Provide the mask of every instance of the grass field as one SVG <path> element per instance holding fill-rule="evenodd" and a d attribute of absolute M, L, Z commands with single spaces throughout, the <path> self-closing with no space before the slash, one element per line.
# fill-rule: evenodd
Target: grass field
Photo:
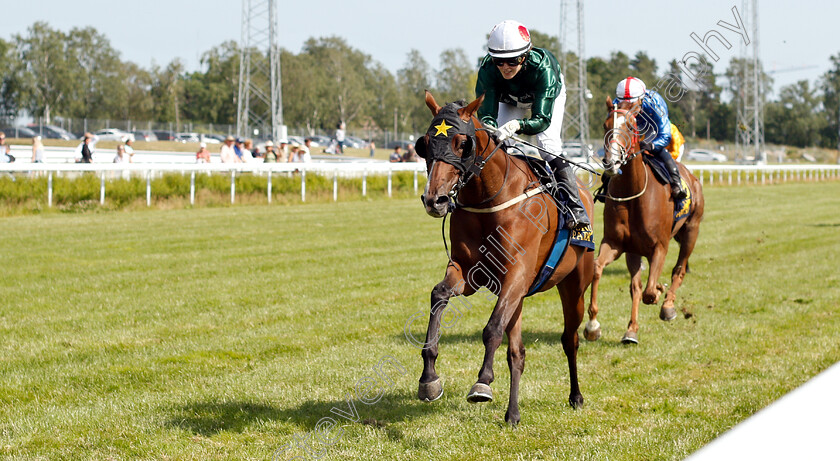
<path fill-rule="evenodd" d="M 278 456 L 335 459 L 637 459 L 680 459 L 840 359 L 840 216 L 840 182 L 707 189 L 706 217 L 687 278 L 676 304 L 691 314 L 668 324 L 658 320 L 658 307 L 642 306 L 640 345 L 631 348 L 619 344 L 629 314 L 628 277 L 622 260 L 608 267 L 601 285 L 602 341 L 580 345 L 579 366 L 585 408 L 576 412 L 568 406 L 568 370 L 559 340 L 563 322 L 557 293 L 544 293 L 525 301 L 524 338 L 528 353 L 521 394 L 522 424 L 514 430 L 503 423 L 510 379 L 502 348 L 496 359 L 495 402 L 469 405 L 464 398 L 477 375 L 483 351 L 480 336 L 492 305 L 474 295 L 472 309 L 442 337 L 438 370 L 445 382 L 444 398 L 429 405 L 414 398 L 422 365 L 419 350 L 406 341 L 402 327 L 417 309 L 427 310 L 429 290 L 441 279 L 445 262 L 438 221 L 426 216 L 416 198 L 312 204 L 38 215 L 2 218 L 4 243 L 0 335 L 0 457 L 14 459 L 268 459 L 285 444 L 309 444 L 311 455 L 299 447 Z M 407 372 L 387 366 L 394 386 L 381 385 L 382 399 L 367 405 L 354 392 L 384 356 L 392 356 Z M 341 425 L 319 434 L 318 421 L 329 415 Z M 331 408 L 353 414 L 351 423 Z M 676 258 L 672 250 L 666 272 Z"/>

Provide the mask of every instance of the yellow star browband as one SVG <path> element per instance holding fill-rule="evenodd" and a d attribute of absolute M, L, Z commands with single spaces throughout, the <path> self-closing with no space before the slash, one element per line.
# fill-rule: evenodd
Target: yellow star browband
<path fill-rule="evenodd" d="M 437 131 L 434 136 L 438 136 L 442 134 L 445 136 L 449 136 L 447 131 L 452 128 L 454 127 L 446 125 L 446 121 L 442 120 L 440 124 L 433 127 L 437 129 Z"/>

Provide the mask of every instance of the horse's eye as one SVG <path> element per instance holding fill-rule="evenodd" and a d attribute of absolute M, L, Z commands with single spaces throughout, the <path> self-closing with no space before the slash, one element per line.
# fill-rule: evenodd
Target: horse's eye
<path fill-rule="evenodd" d="M 463 151 L 466 150 L 467 146 L 467 141 L 465 140 L 461 142 L 459 146 L 459 149 Z"/>

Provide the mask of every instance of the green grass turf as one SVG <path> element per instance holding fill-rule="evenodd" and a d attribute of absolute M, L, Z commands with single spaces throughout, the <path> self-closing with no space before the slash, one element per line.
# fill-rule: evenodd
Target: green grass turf
<path fill-rule="evenodd" d="M 523 325 L 527 356 L 521 391 L 522 424 L 515 430 L 504 425 L 509 379 L 503 344 L 496 358 L 495 402 L 472 406 L 463 398 L 475 380 L 483 352 L 480 335 L 493 304 L 474 295 L 470 311 L 442 336 L 438 370 L 445 382 L 444 398 L 430 405 L 414 398 L 422 364 L 419 353 L 403 336 L 403 325 L 419 309 L 428 310 L 429 290 L 442 278 L 445 261 L 439 221 L 426 216 L 416 198 L 313 204 L 39 215 L 4 218 L 0 322 L 0 458 L 22 459 L 270 459 L 277 449 L 309 435 L 327 415 L 341 424 L 320 436 L 333 438 L 330 446 L 310 437 L 311 449 L 329 459 L 680 459 L 840 359 L 840 278 L 837 261 L 840 256 L 840 182 L 707 189 L 706 216 L 687 280 L 678 293 L 677 306 L 692 314 L 669 323 L 658 321 L 658 306 L 641 307 L 640 346 L 629 347 L 619 344 L 629 313 L 628 277 L 622 259 L 607 268 L 601 287 L 602 340 L 580 345 L 580 381 L 587 406 L 578 412 L 568 407 L 568 370 L 559 340 L 563 321 L 556 291 L 526 300 Z M 368 405 L 356 399 L 354 388 L 388 354 L 405 367 L 405 375 L 384 367 L 394 381 L 378 402 Z M 348 393 L 361 422 L 348 422 L 330 411 L 332 407 L 348 410 Z M 311 455 L 296 447 L 279 459 Z M 669 273 L 677 252 L 672 245 L 665 273 Z M 425 332 L 425 317 L 416 324 Z"/>

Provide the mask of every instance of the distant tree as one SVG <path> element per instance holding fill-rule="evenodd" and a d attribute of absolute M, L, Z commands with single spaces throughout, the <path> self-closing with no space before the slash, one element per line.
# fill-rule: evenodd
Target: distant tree
<path fill-rule="evenodd" d="M 7 116 L 12 116 L 16 114 L 20 106 L 21 90 L 21 84 L 19 75 L 16 71 L 20 65 L 20 63 L 15 52 L 15 48 L 13 43 L 0 39 L 0 117 Z"/>
<path fill-rule="evenodd" d="M 805 147 L 816 146 L 819 142 L 819 132 L 828 121 L 824 118 L 817 115 L 817 111 L 821 104 L 821 98 L 807 80 L 802 80 L 794 84 L 786 86 L 781 89 L 779 100 L 768 104 L 765 109 L 765 137 L 768 142 Z"/>
<path fill-rule="evenodd" d="M 642 80 L 650 87 L 657 81 L 657 65 L 655 59 L 650 58 L 645 52 L 639 50 L 629 63 L 630 65 L 631 75 Z"/>
<path fill-rule="evenodd" d="M 475 82 L 477 73 L 476 66 L 471 63 L 463 49 L 458 48 L 443 51 L 440 56 L 440 68 L 436 76 L 436 81 L 439 94 L 439 100 L 450 102 L 462 99 L 466 101 L 470 101 L 475 98 Z"/>
<path fill-rule="evenodd" d="M 558 37 L 547 34 L 534 29 L 529 29 L 532 45 L 535 47 L 546 49 L 550 51 L 556 58 L 560 59 L 560 43 Z"/>
<path fill-rule="evenodd" d="M 69 116 L 77 118 L 108 118 L 119 115 L 121 107 L 125 107 L 128 97 L 124 68 L 118 52 L 110 44 L 109 39 L 91 27 L 73 29 L 65 36 L 71 77 L 71 92 L 66 104 Z"/>
<path fill-rule="evenodd" d="M 162 122 L 175 122 L 176 126 L 180 124 L 181 118 L 181 106 L 183 102 L 183 78 L 184 66 L 182 62 L 179 58 L 175 58 L 164 69 L 154 65 L 151 72 L 152 78 L 151 92 L 154 103 L 154 107 L 155 121 Z"/>
<path fill-rule="evenodd" d="M 840 149 L 840 139 L 838 139 L 838 131 L 840 131 L 840 53 L 830 57 L 831 67 L 820 79 L 819 86 L 823 93 L 823 105 L 825 110 L 821 114 L 825 121 L 821 130 L 820 143 L 823 147 L 835 148 Z"/>
<path fill-rule="evenodd" d="M 374 88 L 365 87 L 365 82 L 369 80 L 369 70 L 372 60 L 370 56 L 349 46 L 343 38 L 335 37 L 327 37 L 316 39 L 309 39 L 304 44 L 302 54 L 310 58 L 312 66 L 311 72 L 320 72 L 325 80 L 325 85 L 320 86 L 321 97 L 326 104 L 323 109 L 324 119 L 328 125 L 323 128 L 334 129 L 338 121 L 350 122 L 363 113 L 365 109 L 373 98 Z"/>
<path fill-rule="evenodd" d="M 378 62 L 371 70 L 370 81 L 369 85 L 376 89 L 365 117 L 360 126 L 370 131 L 374 129 L 385 130 L 393 126 L 393 108 L 399 106 L 399 91 L 396 79 L 392 73 Z"/>
<path fill-rule="evenodd" d="M 236 118 L 239 71 L 239 47 L 234 41 L 227 41 L 202 54 L 201 63 L 205 70 L 184 75 L 184 96 L 182 113 L 186 119 L 213 124 L 236 124 Z"/>
<path fill-rule="evenodd" d="M 46 22 L 35 22 L 24 35 L 15 34 L 14 40 L 20 64 L 16 69 L 16 77 L 21 83 L 21 100 L 32 115 L 43 116 L 48 123 L 54 114 L 61 115 L 72 92 L 73 78 L 65 34 L 60 31 L 50 28 Z"/>
<path fill-rule="evenodd" d="M 397 71 L 397 79 L 400 97 L 399 106 L 400 121 L 398 127 L 401 131 L 408 130 L 415 132 L 425 131 L 431 118 L 424 101 L 424 89 L 436 92 L 431 86 L 431 68 L 422 56 L 418 50 L 413 49 L 407 54 L 405 66 Z"/>

